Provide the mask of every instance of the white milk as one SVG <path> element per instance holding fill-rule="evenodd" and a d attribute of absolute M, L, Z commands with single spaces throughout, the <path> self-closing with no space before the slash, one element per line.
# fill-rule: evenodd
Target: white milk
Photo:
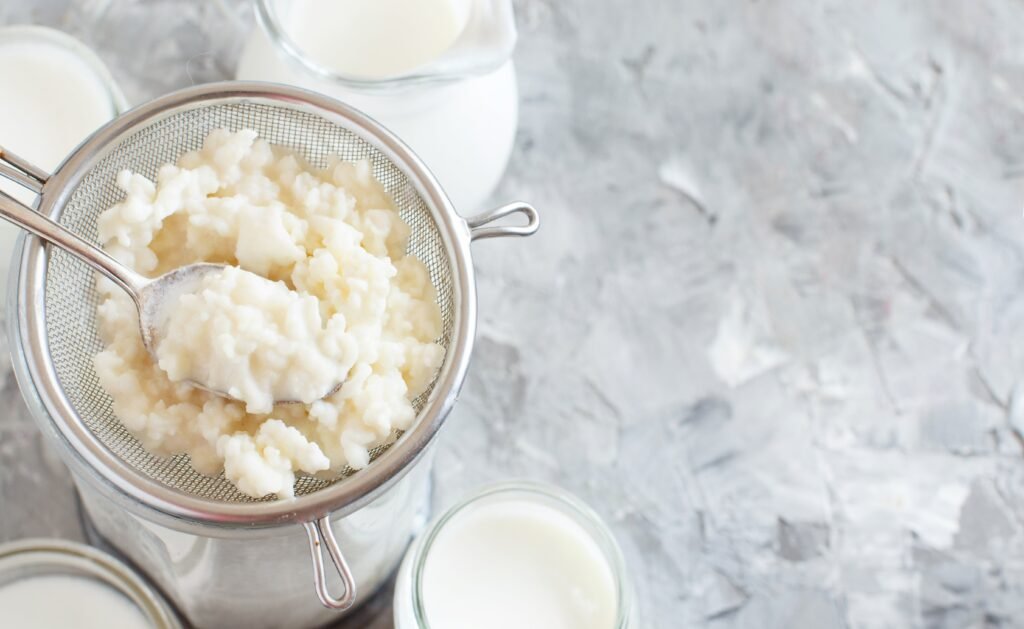
<path fill-rule="evenodd" d="M 60 629 L 73 627 L 77 629 L 143 629 L 152 627 L 142 612 L 127 598 L 115 590 L 97 581 L 88 578 L 59 575 L 48 575 L 28 578 L 0 586 L 0 626 L 39 629 Z"/>
<path fill-rule="evenodd" d="M 13 27 L 0 30 L 0 84 L 3 96 L 0 100 L 0 145 L 47 171 L 52 171 L 81 141 L 116 114 L 118 97 L 111 93 L 111 88 L 98 73 L 95 60 L 87 61 L 77 49 L 82 46 L 70 37 L 48 29 L 32 27 Z M 14 241 L 21 231 L 0 218 L 0 287 L 6 282 L 7 269 Z M 26 204 L 34 203 L 35 194 L 0 176 L 0 189 Z"/>
<path fill-rule="evenodd" d="M 381 78 L 405 73 L 436 58 L 453 43 L 464 26 L 468 13 L 468 0 L 294 0 L 284 20 L 289 34 L 307 56 L 324 66 L 342 74 L 372 78 Z"/>
<path fill-rule="evenodd" d="M 593 537 L 573 518 L 550 505 L 523 498 L 512 498 L 499 501 L 483 501 L 463 509 L 444 525 L 428 550 L 422 573 L 422 601 L 430 627 L 445 629 L 521 629 L 525 627 L 540 629 L 615 629 L 618 611 L 616 578 L 606 556 Z"/>

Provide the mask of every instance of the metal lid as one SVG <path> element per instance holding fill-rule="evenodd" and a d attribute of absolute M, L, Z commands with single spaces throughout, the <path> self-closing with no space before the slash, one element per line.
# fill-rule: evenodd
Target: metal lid
<path fill-rule="evenodd" d="M 94 548 L 81 544 L 59 539 L 27 539 L 0 545 L 0 591 L 5 585 L 33 578 L 52 576 L 66 576 L 87 579 L 112 589 L 125 597 L 155 629 L 180 629 L 182 625 L 165 599 L 128 566 L 113 557 Z"/>

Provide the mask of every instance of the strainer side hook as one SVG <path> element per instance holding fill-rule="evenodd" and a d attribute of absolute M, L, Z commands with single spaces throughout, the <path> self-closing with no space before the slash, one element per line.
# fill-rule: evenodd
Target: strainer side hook
<path fill-rule="evenodd" d="M 496 208 L 466 219 L 466 223 L 470 231 L 471 239 L 475 240 L 498 237 L 513 236 L 525 237 L 534 234 L 539 227 L 539 215 L 535 208 L 525 202 L 517 201 Z M 488 224 L 513 214 L 522 214 L 526 216 L 528 224 L 519 226 L 500 225 L 487 227 Z"/>
<path fill-rule="evenodd" d="M 316 521 L 304 523 L 304 527 L 308 535 L 314 575 L 314 587 L 319 600 L 327 608 L 339 610 L 345 610 L 352 606 L 356 597 L 356 584 L 350 569 L 339 548 L 335 537 L 331 528 L 329 516 L 324 516 Z M 344 591 L 340 598 L 333 597 L 328 590 L 322 550 L 323 545 L 327 547 L 329 555 L 343 583 Z"/>

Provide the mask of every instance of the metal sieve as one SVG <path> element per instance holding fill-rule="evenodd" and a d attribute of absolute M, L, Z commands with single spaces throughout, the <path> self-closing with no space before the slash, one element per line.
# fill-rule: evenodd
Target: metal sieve
<path fill-rule="evenodd" d="M 97 332 L 96 309 L 98 301 L 93 270 L 71 256 L 32 237 L 26 242 L 18 268 L 16 326 L 24 354 L 18 382 L 35 390 L 57 435 L 82 462 L 126 495 L 171 518 L 228 528 L 253 528 L 302 523 L 309 536 L 318 593 L 325 606 L 345 609 L 354 599 L 354 585 L 327 519 L 359 509 L 395 483 L 424 451 L 454 403 L 468 366 L 475 328 L 475 285 L 469 245 L 472 239 L 533 233 L 539 224 L 535 210 L 525 203 L 514 203 L 466 220 L 456 213 L 436 180 L 409 148 L 375 121 L 337 101 L 306 91 L 278 85 L 251 83 L 220 83 L 195 87 L 167 95 L 121 115 L 85 141 L 51 175 L 0 149 L 0 173 L 38 193 L 37 211 L 95 243 L 97 215 L 124 197 L 115 184 L 116 173 L 127 168 L 154 180 L 161 165 L 175 162 L 182 153 L 200 148 L 207 134 L 216 128 L 253 129 L 266 141 L 296 151 L 317 167 L 335 155 L 344 160 L 366 159 L 412 230 L 407 251 L 424 263 L 435 288 L 444 326 L 438 341 L 446 350 L 443 364 L 430 387 L 414 401 L 418 416 L 412 428 L 372 452 L 371 465 L 359 472 L 347 469 L 330 481 L 305 476 L 296 483 L 294 500 L 254 500 L 240 493 L 224 476 L 212 477 L 197 473 L 184 455 L 165 459 L 148 453 L 113 414 L 111 399 L 99 384 L 91 359 L 103 346 Z M 320 548 L 326 545 L 345 586 L 345 594 L 337 599 L 327 593 Z M 523 213 L 529 221 L 524 226 L 487 226 L 493 221 L 513 213 Z M 0 192 L 0 207 L 17 202 Z"/>

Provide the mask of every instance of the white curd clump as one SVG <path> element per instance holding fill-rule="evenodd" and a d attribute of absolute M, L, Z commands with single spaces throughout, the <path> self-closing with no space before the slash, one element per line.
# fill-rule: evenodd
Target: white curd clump
<path fill-rule="evenodd" d="M 311 294 L 294 292 L 283 282 L 275 282 L 236 267 L 225 267 L 224 271 L 204 275 L 198 291 L 181 296 L 173 306 L 156 350 L 159 367 L 174 381 L 187 379 L 245 402 L 249 413 L 270 413 L 275 400 L 311 403 L 325 396 L 343 380 L 359 355 L 356 337 L 347 331 L 345 317 L 340 313 L 334 313 L 326 323 L 321 318 L 319 299 Z"/>
<path fill-rule="evenodd" d="M 410 401 L 427 388 L 443 358 L 443 349 L 435 342 L 442 327 L 434 290 L 423 263 L 404 253 L 409 230 L 366 162 L 334 162 L 318 171 L 291 153 L 260 140 L 255 132 L 214 130 L 201 148 L 160 169 L 156 182 L 126 170 L 116 180 L 127 196 L 99 217 L 99 235 L 108 253 L 150 278 L 190 263 L 205 261 L 241 267 L 205 277 L 202 290 L 180 301 L 158 350 L 159 366 L 148 355 L 138 331 L 136 309 L 127 295 L 106 280 L 98 280 L 100 332 L 108 347 L 94 358 L 97 376 L 114 401 L 114 413 L 148 450 L 161 455 L 187 453 L 200 473 L 224 473 L 245 495 L 291 497 L 296 473 L 312 474 L 367 466 L 370 450 L 411 425 L 416 414 Z M 242 402 L 220 397 L 185 383 L 188 378 L 235 387 Z M 321 401 L 317 391 L 343 381 L 340 390 Z M 313 403 L 269 405 L 271 399 L 293 399 L 291 395 Z"/>

